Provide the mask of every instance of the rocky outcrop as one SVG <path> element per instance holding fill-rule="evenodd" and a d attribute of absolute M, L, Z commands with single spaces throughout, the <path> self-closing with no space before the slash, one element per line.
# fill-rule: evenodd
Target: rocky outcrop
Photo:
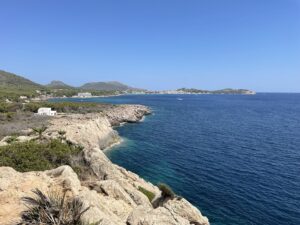
<path fill-rule="evenodd" d="M 50 171 L 21 173 L 17 172 L 13 169 L 9 167 L 0 167 L 0 225 L 8 225 L 15 224 L 20 218 L 20 213 L 26 209 L 24 205 L 21 201 L 22 197 L 31 195 L 31 190 L 38 188 L 46 193 L 50 190 L 58 190 L 64 188 L 71 188 L 73 194 L 77 194 L 80 189 L 81 185 L 78 179 L 76 174 L 69 166 L 63 166 L 56 169 Z"/>
<path fill-rule="evenodd" d="M 85 177 L 85 180 L 79 180 L 75 172 L 69 166 L 63 166 L 56 169 L 42 172 L 19 173 L 11 168 L 4 167 L 0 168 L 0 224 L 11 224 L 19 219 L 20 213 L 24 210 L 24 206 L 21 202 L 21 197 L 30 195 L 32 189 L 38 188 L 46 192 L 52 189 L 60 190 L 64 188 L 71 190 L 71 194 L 82 201 L 85 207 L 90 207 L 88 211 L 83 215 L 84 222 L 93 223 L 97 222 L 101 225 L 186 225 L 192 224 L 197 225 L 208 225 L 209 223 L 206 217 L 202 216 L 198 209 L 193 206 L 184 199 L 175 199 L 167 201 L 158 208 L 154 208 L 148 198 L 138 189 L 141 187 L 155 194 L 157 199 L 161 194 L 158 188 L 152 184 L 144 180 L 137 175 L 123 168 L 112 163 L 102 151 L 120 140 L 117 132 L 111 127 L 126 122 L 136 122 L 142 119 L 144 115 L 149 114 L 150 110 L 143 106 L 122 105 L 97 114 L 77 114 L 58 116 L 51 121 L 49 127 L 46 132 L 45 136 L 49 138 L 57 138 L 63 133 L 58 131 L 63 131 L 65 140 L 83 147 L 82 160 L 85 164 L 87 168 L 93 176 Z"/>
<path fill-rule="evenodd" d="M 140 105 L 122 105 L 118 107 L 118 110 L 112 109 L 106 110 L 105 115 L 108 119 L 110 122 L 112 126 L 118 126 L 123 123 L 134 123 L 139 121 L 142 120 L 145 115 L 149 115 L 152 111 L 147 107 Z"/>
<path fill-rule="evenodd" d="M 87 149 L 99 148 L 103 150 L 104 149 L 120 141 L 120 139 L 116 131 L 112 129 L 111 125 L 109 121 L 106 117 L 101 114 L 92 113 L 90 114 L 75 114 L 65 115 L 59 116 L 51 120 L 49 128 L 48 127 L 46 135 L 50 138 L 54 138 L 59 137 L 59 131 L 63 131 L 67 133 L 65 135 L 67 140 L 71 142 L 82 146 Z"/>

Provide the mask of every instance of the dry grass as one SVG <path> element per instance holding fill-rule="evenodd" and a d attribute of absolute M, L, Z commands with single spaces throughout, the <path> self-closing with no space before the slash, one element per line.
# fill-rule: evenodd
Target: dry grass
<path fill-rule="evenodd" d="M 32 113 L 24 112 L 17 112 L 9 119 L 7 119 L 6 115 L 1 114 L 0 117 L 0 140 L 6 136 L 13 135 L 27 135 L 26 130 L 36 127 L 42 127 L 47 126 L 49 121 L 49 117 L 37 116 L 33 115 Z"/>
<path fill-rule="evenodd" d="M 19 225 L 31 224 L 32 225 L 83 225 L 81 218 L 84 213 L 89 210 L 89 207 L 84 209 L 83 203 L 79 199 L 75 198 L 66 198 L 67 191 L 66 190 L 62 193 L 52 192 L 48 195 L 46 195 L 38 189 L 35 189 L 33 192 L 35 196 L 33 197 L 25 197 L 22 199 L 26 206 L 27 206 L 27 210 L 22 213 L 22 221 Z"/>

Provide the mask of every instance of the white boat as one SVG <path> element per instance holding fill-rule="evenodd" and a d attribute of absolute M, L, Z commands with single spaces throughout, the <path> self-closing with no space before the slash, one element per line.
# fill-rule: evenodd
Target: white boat
<path fill-rule="evenodd" d="M 184 99 L 180 98 L 177 98 L 178 101 L 182 101 Z"/>

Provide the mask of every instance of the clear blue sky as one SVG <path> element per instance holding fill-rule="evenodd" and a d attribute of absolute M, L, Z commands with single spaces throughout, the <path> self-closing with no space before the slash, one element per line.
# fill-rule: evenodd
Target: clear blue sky
<path fill-rule="evenodd" d="M 300 92 L 300 0 L 107 0 L 87 1 L 63 0 L 0 0 L 0 68 L 12 72 L 25 76 L 37 82 L 46 83 L 54 79 L 61 80 L 73 85 L 78 85 L 90 81 L 100 81 L 117 80 L 133 86 L 151 89 L 172 89 L 182 87 L 190 87 L 208 89 L 218 89 L 228 87 L 253 89 L 257 91 Z"/>

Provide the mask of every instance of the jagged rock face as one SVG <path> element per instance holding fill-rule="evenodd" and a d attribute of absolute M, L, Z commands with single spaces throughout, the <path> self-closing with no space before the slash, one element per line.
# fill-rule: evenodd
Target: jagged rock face
<path fill-rule="evenodd" d="M 170 200 L 162 207 L 153 209 L 149 201 L 136 202 L 134 198 L 139 198 L 139 191 L 135 191 L 129 192 L 115 180 L 103 180 L 97 181 L 88 187 L 82 186 L 75 172 L 68 166 L 62 166 L 55 169 L 42 172 L 34 172 L 20 173 L 9 167 L 1 167 L 0 170 L 0 225 L 7 225 L 14 224 L 20 221 L 20 213 L 26 209 L 20 198 L 32 195 L 31 190 L 38 188 L 46 193 L 52 190 L 56 191 L 66 189 L 72 190 L 70 195 L 78 198 L 83 202 L 84 208 L 91 207 L 83 216 L 83 220 L 88 223 L 93 223 L 101 221 L 100 224 L 115 225 L 172 225 L 187 225 L 191 224 L 208 225 L 207 219 L 201 215 L 199 211 L 184 199 L 178 200 Z"/>
<path fill-rule="evenodd" d="M 130 225 L 153 225 L 151 224 L 160 225 L 190 225 L 189 221 L 175 214 L 173 214 L 165 208 L 161 207 L 154 209 L 143 207 L 138 207 L 132 212 L 128 218 L 127 223 Z"/>
<path fill-rule="evenodd" d="M 110 110 L 101 114 L 69 115 L 54 118 L 46 132 L 47 138 L 54 138 L 58 137 L 58 131 L 62 130 L 66 132 L 65 137 L 67 140 L 84 147 L 82 157 L 88 168 L 94 176 L 90 177 L 83 181 L 79 180 L 75 172 L 68 166 L 63 166 L 56 169 L 42 172 L 19 173 L 11 168 L 4 167 L 0 167 L 0 225 L 12 224 L 20 218 L 20 214 L 25 208 L 21 201 L 21 197 L 27 196 L 31 194 L 31 190 L 38 188 L 45 192 L 52 189 L 59 189 L 67 188 L 71 190 L 72 195 L 78 198 L 83 202 L 84 206 L 90 208 L 83 216 L 84 221 L 88 223 L 93 223 L 97 222 L 101 225 L 185 225 L 193 224 L 196 225 L 208 225 L 209 223 L 206 217 L 202 216 L 198 209 L 193 206 L 184 199 L 179 200 L 175 199 L 167 201 L 161 206 L 154 209 L 146 196 L 138 190 L 141 187 L 156 194 L 156 198 L 160 196 L 159 188 L 144 180 L 137 175 L 123 168 L 112 163 L 105 155 L 102 150 L 119 141 L 119 137 L 116 131 L 112 130 L 112 125 L 116 125 L 124 122 L 136 122 L 143 118 L 144 115 L 150 113 L 149 109 L 143 106 L 127 106 L 123 105 Z"/>
<path fill-rule="evenodd" d="M 118 107 L 118 111 L 114 109 L 107 110 L 105 113 L 106 116 L 112 125 L 113 126 L 118 126 L 122 123 L 126 122 L 128 123 L 132 123 L 140 121 L 144 116 L 150 114 L 151 112 L 152 111 L 148 108 L 144 106 L 140 105 L 122 105 Z"/>
<path fill-rule="evenodd" d="M 120 139 L 116 131 L 113 130 L 107 118 L 99 114 L 91 113 L 93 114 L 75 114 L 64 116 L 57 117 L 52 120 L 48 129 L 47 130 L 47 135 L 50 137 L 58 137 L 58 131 L 65 131 L 66 133 L 67 140 L 71 141 L 72 143 L 80 145 L 88 149 L 97 148 L 104 149 L 119 141 Z"/>
<path fill-rule="evenodd" d="M 195 207 L 192 205 L 186 200 L 182 198 L 180 200 L 175 198 L 175 199 L 167 201 L 163 206 L 165 208 L 173 214 L 177 215 L 187 220 L 191 223 L 195 225 L 203 225 L 208 224 L 208 220 L 207 218 L 202 216 L 201 212 Z"/>
<path fill-rule="evenodd" d="M 13 169 L 9 167 L 0 167 L 0 225 L 8 225 L 15 224 L 20 218 L 20 213 L 26 209 L 26 208 L 20 199 L 25 196 L 30 196 L 33 189 L 38 188 L 46 193 L 50 190 L 59 190 L 63 188 L 70 188 L 73 194 L 78 194 L 81 187 L 80 181 L 78 179 L 76 174 L 69 166 L 63 166 L 56 169 L 50 171 L 21 173 L 17 172 Z"/>

